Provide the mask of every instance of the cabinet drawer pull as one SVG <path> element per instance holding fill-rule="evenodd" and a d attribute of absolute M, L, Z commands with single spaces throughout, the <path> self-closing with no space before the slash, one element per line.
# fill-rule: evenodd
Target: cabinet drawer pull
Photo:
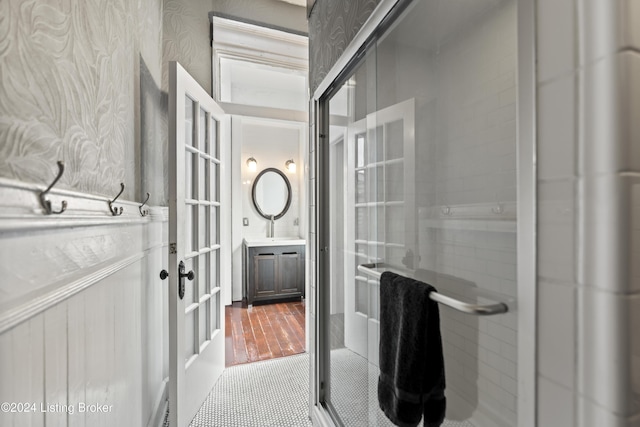
<path fill-rule="evenodd" d="M 274 256 L 274 253 L 259 253 L 258 256 Z"/>
<path fill-rule="evenodd" d="M 299 253 L 295 252 L 283 252 L 283 255 L 296 255 Z"/>

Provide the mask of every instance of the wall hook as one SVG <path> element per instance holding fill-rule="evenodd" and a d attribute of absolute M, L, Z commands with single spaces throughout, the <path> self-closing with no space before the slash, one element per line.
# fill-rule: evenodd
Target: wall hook
<path fill-rule="evenodd" d="M 67 201 L 65 200 L 62 201 L 61 208 L 59 211 L 53 211 L 51 201 L 47 200 L 46 196 L 48 192 L 52 189 L 62 176 L 64 172 L 64 163 L 60 159 L 57 163 L 59 171 L 56 177 L 46 190 L 42 191 L 39 195 L 40 202 L 44 210 L 46 215 L 53 214 L 60 214 L 66 210 L 67 206 Z"/>
<path fill-rule="evenodd" d="M 123 207 L 119 207 L 119 210 L 117 207 L 113 207 L 113 203 L 118 199 L 123 192 L 125 188 L 124 182 L 120 184 L 121 188 L 121 189 L 114 199 L 109 201 L 109 207 L 111 212 L 113 216 L 118 216 L 122 214 L 123 212 Z"/>
<path fill-rule="evenodd" d="M 145 193 L 147 194 L 146 198 L 143 203 L 139 206 L 139 210 L 142 217 L 144 217 L 148 215 L 149 214 L 149 210 L 147 209 L 142 209 L 144 205 L 148 202 L 150 196 L 149 192 Z"/>

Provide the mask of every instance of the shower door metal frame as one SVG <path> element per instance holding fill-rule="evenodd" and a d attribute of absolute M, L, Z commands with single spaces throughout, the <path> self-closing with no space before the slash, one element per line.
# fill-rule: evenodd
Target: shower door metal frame
<path fill-rule="evenodd" d="M 517 0 L 517 76 L 517 225 L 518 365 L 518 427 L 533 427 L 537 426 L 536 325 L 537 295 L 536 204 L 536 136 L 535 3 L 531 0 Z M 315 339 L 311 340 L 310 359 L 310 413 L 314 426 L 335 426 L 328 407 L 323 403 L 328 400 L 329 366 L 328 356 L 324 350 L 329 344 L 329 302 L 330 258 L 328 251 L 330 244 L 329 178 L 329 102 L 333 94 L 344 83 L 361 59 L 368 45 L 399 16 L 403 8 L 414 0 L 381 0 L 375 9 L 335 63 L 313 94 L 310 101 L 310 146 L 315 148 L 311 160 L 316 166 L 316 179 L 312 181 L 315 199 L 310 202 L 315 206 L 313 213 L 315 228 L 309 230 L 316 235 L 315 246 L 312 250 L 316 257 L 315 284 L 316 295 L 315 302 L 315 325 L 309 325 Z"/>

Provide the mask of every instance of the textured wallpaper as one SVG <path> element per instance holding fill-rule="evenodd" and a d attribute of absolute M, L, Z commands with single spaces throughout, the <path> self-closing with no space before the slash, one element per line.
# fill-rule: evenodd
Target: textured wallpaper
<path fill-rule="evenodd" d="M 126 184 L 124 199 L 137 200 L 149 190 L 153 204 L 166 202 L 166 175 L 166 92 L 166 75 L 163 71 L 168 60 L 179 60 L 204 88 L 211 91 L 211 61 L 209 11 L 218 10 L 251 19 L 274 4 L 274 0 L 247 1 L 203 0 L 50 0 L 0 0 L 0 177 L 48 186 L 57 171 L 56 160 L 65 160 L 66 171 L 58 187 L 111 197 L 117 193 L 120 181 Z M 304 22 L 304 8 L 281 3 L 287 11 L 283 16 L 271 11 L 267 17 L 283 27 L 299 10 L 301 18 L 295 18 L 289 27 L 296 29 Z"/>
<path fill-rule="evenodd" d="M 207 92 L 211 94 L 211 66 L 210 25 L 208 14 L 211 10 L 212 0 L 164 0 L 163 53 L 162 89 L 168 91 L 168 61 L 177 60 L 185 69 Z"/>
<path fill-rule="evenodd" d="M 310 88 L 313 93 L 373 11 L 380 0 L 355 0 L 351 1 L 335 0 L 317 0 L 309 19 L 309 56 Z"/>
<path fill-rule="evenodd" d="M 161 24 L 162 6 L 159 0 L 97 0 L 89 2 L 70 0 L 46 2 L 39 0 L 2 0 L 0 8 L 0 177 L 48 185 L 57 170 L 56 159 L 64 160 L 67 167 L 59 187 L 95 194 L 114 196 L 121 181 L 128 185 L 124 198 L 133 199 L 139 192 L 139 138 L 135 131 L 139 113 L 136 109 L 137 85 L 139 81 L 139 51 L 151 58 L 152 75 L 159 77 Z"/>

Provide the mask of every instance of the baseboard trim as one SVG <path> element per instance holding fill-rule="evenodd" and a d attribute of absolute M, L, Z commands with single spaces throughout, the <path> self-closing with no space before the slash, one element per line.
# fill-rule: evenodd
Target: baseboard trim
<path fill-rule="evenodd" d="M 168 383 L 169 379 L 165 378 L 156 396 L 154 403 L 152 414 L 146 427 L 163 427 L 164 423 L 165 414 L 168 409 L 168 400 L 167 396 L 168 390 Z"/>

